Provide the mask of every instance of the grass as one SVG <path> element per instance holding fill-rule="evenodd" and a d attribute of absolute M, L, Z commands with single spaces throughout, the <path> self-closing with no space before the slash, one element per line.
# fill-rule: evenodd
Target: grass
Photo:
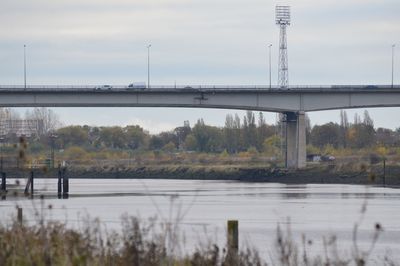
<path fill-rule="evenodd" d="M 112 232 L 108 233 L 101 229 L 101 222 L 95 219 L 85 221 L 80 229 L 69 229 L 65 224 L 57 222 L 48 222 L 40 221 L 34 225 L 29 226 L 25 223 L 13 222 L 9 225 L 0 227 L 0 265 L 91 265 L 133 265 L 137 266 L 168 265 L 180 266 L 193 265 L 262 265 L 258 255 L 249 251 L 237 255 L 220 249 L 215 245 L 202 249 L 198 249 L 191 254 L 178 256 L 167 241 L 167 235 L 163 233 L 156 233 L 154 220 L 145 223 L 134 217 L 123 217 L 122 222 L 122 229 L 121 233 Z"/>
<path fill-rule="evenodd" d="M 344 247 L 339 248 L 335 236 L 323 239 L 323 247 L 316 247 L 312 241 L 303 236 L 300 244 L 293 239 L 289 224 L 285 231 L 278 225 L 273 250 L 266 251 L 272 256 L 269 263 L 260 258 L 258 251 L 252 248 L 245 248 L 237 252 L 212 244 L 200 245 L 193 251 L 188 253 L 183 251 L 184 240 L 179 231 L 179 221 L 174 219 L 159 221 L 155 218 L 144 220 L 126 215 L 121 218 L 121 232 L 107 231 L 100 220 L 87 217 L 80 220 L 80 226 L 76 229 L 69 228 L 65 223 L 46 220 L 46 213 L 51 212 L 52 206 L 45 207 L 43 199 L 41 205 L 36 211 L 34 224 L 29 224 L 25 221 L 14 219 L 8 224 L 0 224 L 0 266 L 53 265 L 73 266 L 88 265 L 117 265 L 154 266 L 158 265 L 173 266 L 256 266 L 267 265 L 298 266 L 302 265 L 307 266 L 387 265 L 393 266 L 398 265 L 395 261 L 385 258 L 378 262 L 369 260 L 375 245 L 383 229 L 380 224 L 376 224 L 373 232 L 373 236 L 370 247 L 364 251 L 357 246 L 357 233 L 366 211 L 366 203 L 362 206 L 360 218 L 354 225 L 352 251 L 350 257 L 340 254 Z M 323 250 L 322 254 L 310 255 L 311 248 Z"/>

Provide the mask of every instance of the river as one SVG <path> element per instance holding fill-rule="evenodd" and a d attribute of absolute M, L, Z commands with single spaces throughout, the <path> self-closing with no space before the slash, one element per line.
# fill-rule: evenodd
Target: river
<path fill-rule="evenodd" d="M 362 218 L 358 232 L 357 246 L 366 251 L 369 247 L 376 223 L 380 224 L 383 228 L 373 252 L 373 258 L 381 258 L 386 255 L 400 260 L 400 190 L 394 188 L 374 187 L 354 185 L 293 185 L 228 181 L 172 180 L 144 180 L 126 179 L 122 180 L 88 179 L 70 179 L 70 199 L 58 199 L 53 195 L 56 188 L 56 180 L 44 179 L 35 179 L 36 198 L 32 200 L 21 197 L 10 197 L 0 202 L 0 218 L 2 223 L 7 223 L 15 212 L 15 205 L 23 207 L 25 218 L 32 222 L 34 210 L 40 207 L 39 194 L 45 195 L 44 205 L 52 205 L 52 211 L 46 211 L 47 219 L 66 221 L 71 226 L 77 226 L 85 215 L 99 218 L 107 229 L 119 230 L 121 225 L 121 216 L 125 214 L 139 216 L 144 220 L 157 215 L 159 221 L 175 221 L 180 214 L 179 224 L 188 244 L 186 248 L 190 249 L 200 240 L 209 239 L 222 245 L 225 243 L 226 225 L 227 220 L 234 219 L 239 221 L 239 232 L 240 246 L 250 245 L 256 247 L 267 260 L 273 250 L 278 223 L 285 230 L 290 226 L 294 240 L 300 243 L 303 234 L 314 243 L 310 249 L 312 253 L 321 254 L 322 240 L 335 234 L 340 252 L 350 256 L 354 245 L 353 240 L 354 224 Z M 361 214 L 363 203 L 367 206 L 365 214 Z"/>

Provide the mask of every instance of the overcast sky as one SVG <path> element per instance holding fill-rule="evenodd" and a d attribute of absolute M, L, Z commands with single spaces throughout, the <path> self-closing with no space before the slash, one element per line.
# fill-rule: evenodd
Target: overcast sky
<path fill-rule="evenodd" d="M 23 45 L 27 44 L 27 80 L 29 85 L 54 84 L 125 84 L 147 80 L 147 44 L 151 44 L 151 83 L 155 85 L 191 84 L 218 85 L 248 85 L 268 83 L 268 44 L 272 44 L 273 84 L 277 83 L 278 47 L 279 28 L 275 24 L 274 18 L 275 4 L 291 4 L 292 22 L 288 29 L 289 79 L 290 85 L 373 84 L 391 84 L 391 45 L 397 42 L 395 66 L 395 84 L 400 83 L 400 0 L 298 0 L 294 1 L 246 0 L 0 0 L 0 84 L 23 84 Z M 59 108 L 55 110 L 66 124 L 115 125 L 140 124 L 152 132 L 171 129 L 188 119 L 192 124 L 202 116 L 207 124 L 223 125 L 226 113 L 234 113 L 238 111 L 203 109 L 140 108 Z M 395 128 L 400 127 L 399 108 L 369 109 L 376 126 Z M 339 111 L 309 113 L 313 124 L 338 121 Z M 275 122 L 275 113 L 266 113 L 269 123 Z M 348 115 L 353 116 L 354 109 Z M 361 114 L 364 110 L 356 110 Z"/>

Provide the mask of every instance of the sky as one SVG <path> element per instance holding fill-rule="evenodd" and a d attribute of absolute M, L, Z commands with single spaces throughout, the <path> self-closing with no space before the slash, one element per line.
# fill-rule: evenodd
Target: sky
<path fill-rule="evenodd" d="M 151 43 L 150 54 L 151 85 L 260 85 L 269 83 L 268 54 L 268 45 L 272 43 L 272 84 L 277 82 L 279 28 L 275 25 L 274 14 L 276 5 L 291 5 L 292 22 L 288 29 L 289 84 L 298 85 L 391 84 L 392 44 L 396 44 L 394 83 L 400 84 L 400 0 L 302 0 L 290 1 L 252 0 L 0 0 L 0 85 L 14 85 L 23 84 L 23 73 L 24 45 L 26 45 L 27 73 L 27 85 L 95 85 L 108 84 L 123 85 L 147 80 L 147 45 Z M 154 108 L 54 108 L 64 124 L 115 125 L 139 124 L 153 133 L 172 129 L 187 120 L 193 125 L 198 118 L 203 118 L 207 124 L 220 126 L 224 124 L 226 114 L 237 113 L 242 116 L 244 112 L 232 110 Z M 368 109 L 377 127 L 398 128 L 400 124 L 399 108 Z M 309 112 L 312 124 L 320 124 L 339 121 L 339 111 Z M 274 123 L 277 116 L 273 113 L 265 113 L 268 123 Z M 348 110 L 349 118 L 356 112 L 362 114 L 364 110 Z"/>

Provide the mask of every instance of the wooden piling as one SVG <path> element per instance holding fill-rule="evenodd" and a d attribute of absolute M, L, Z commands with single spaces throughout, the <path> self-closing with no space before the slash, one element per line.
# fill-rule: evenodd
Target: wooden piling
<path fill-rule="evenodd" d="M 19 207 L 17 209 L 17 220 L 20 225 L 22 225 L 23 219 L 23 209 Z"/>
<path fill-rule="evenodd" d="M 28 195 L 29 194 L 29 190 L 31 183 L 31 178 L 29 177 L 27 181 L 26 186 L 24 192 L 25 195 Z"/>
<path fill-rule="evenodd" d="M 236 220 L 228 220 L 227 225 L 227 244 L 228 252 L 232 252 L 237 253 L 239 248 L 239 239 L 238 235 L 239 231 L 238 226 L 238 221 Z"/>
<path fill-rule="evenodd" d="M 35 195 L 34 194 L 34 173 L 32 170 L 30 173 L 31 185 L 30 189 L 31 187 L 31 196 Z"/>
<path fill-rule="evenodd" d="M 62 171 L 63 187 L 63 198 L 67 198 L 68 197 L 69 189 L 69 179 L 67 173 L 66 175 L 66 170 L 65 167 Z"/>
<path fill-rule="evenodd" d="M 1 172 L 1 191 L 6 192 L 7 189 L 6 184 L 6 174 L 5 172 Z"/>
<path fill-rule="evenodd" d="M 60 196 L 62 192 L 62 173 L 60 168 L 59 166 L 58 173 L 58 179 L 57 190 L 58 196 Z"/>
<path fill-rule="evenodd" d="M 383 184 L 385 187 L 386 183 L 386 158 L 384 158 L 383 161 Z"/>

